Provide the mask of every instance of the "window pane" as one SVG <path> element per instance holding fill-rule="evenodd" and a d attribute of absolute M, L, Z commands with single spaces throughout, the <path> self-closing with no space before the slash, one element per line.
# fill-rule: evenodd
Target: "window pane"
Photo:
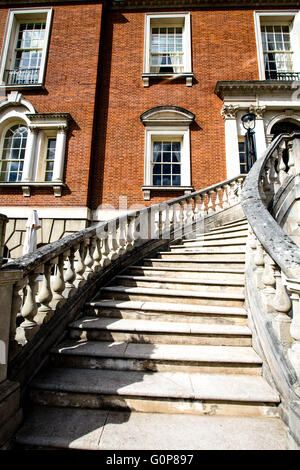
<path fill-rule="evenodd" d="M 171 176 L 163 176 L 163 185 L 166 186 L 170 186 L 171 184 Z"/>
<path fill-rule="evenodd" d="M 161 176 L 155 175 L 153 177 L 153 185 L 161 185 Z"/>
<path fill-rule="evenodd" d="M 180 186 L 181 182 L 181 178 L 180 175 L 175 175 L 177 176 L 173 176 L 172 179 L 172 183 L 175 187 L 176 184 L 176 186 Z"/>
<path fill-rule="evenodd" d="M 153 174 L 161 174 L 162 171 L 161 170 L 162 166 L 161 165 L 157 165 L 157 164 L 153 166 Z"/>

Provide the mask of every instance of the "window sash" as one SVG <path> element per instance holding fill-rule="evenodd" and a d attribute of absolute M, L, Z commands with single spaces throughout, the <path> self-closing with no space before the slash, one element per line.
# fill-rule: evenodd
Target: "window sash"
<path fill-rule="evenodd" d="M 288 73 L 293 71 L 293 53 L 291 46 L 289 26 L 285 25 L 262 25 L 261 30 L 263 53 L 266 78 L 276 78 L 277 72 Z"/>
<path fill-rule="evenodd" d="M 173 26 L 151 26 L 150 49 L 150 72 L 159 73 L 179 73 L 184 71 L 184 60 L 183 37 L 183 26 L 178 27 L 173 25 Z"/>
<path fill-rule="evenodd" d="M 168 141 L 162 141 L 154 140 L 152 146 L 152 156 L 151 160 L 152 172 L 152 180 L 154 186 L 180 186 L 181 182 L 182 148 L 181 141 L 176 140 Z"/>
<path fill-rule="evenodd" d="M 56 138 L 49 138 L 48 140 L 47 147 L 47 151 L 45 161 L 45 181 L 52 181 L 53 175 L 55 157 L 56 145 Z"/>
<path fill-rule="evenodd" d="M 25 156 L 25 152 L 27 140 L 27 130 L 26 126 L 22 125 L 16 125 L 7 130 L 4 138 L 1 156 L 0 165 L 0 181 L 8 182 L 12 182 L 21 181 Z"/>

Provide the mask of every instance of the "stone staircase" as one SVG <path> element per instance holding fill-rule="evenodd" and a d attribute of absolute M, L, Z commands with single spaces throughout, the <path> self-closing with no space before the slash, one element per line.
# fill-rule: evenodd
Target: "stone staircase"
<path fill-rule="evenodd" d="M 101 289 L 95 298 L 88 303 L 80 320 L 70 323 L 67 338 L 51 350 L 51 363 L 40 372 L 31 384 L 25 422 L 16 438 L 17 446 L 29 448 L 130 449 L 285 449 L 285 429 L 278 415 L 279 396 L 262 377 L 262 360 L 251 346 L 251 332 L 247 325 L 247 313 L 244 307 L 244 271 L 245 251 L 248 228 L 245 219 L 215 229 L 196 238 L 186 238 L 179 244 L 171 244 L 169 250 L 158 252 L 155 258 L 146 259 L 138 266 L 132 266 L 114 278 L 110 285 Z"/>

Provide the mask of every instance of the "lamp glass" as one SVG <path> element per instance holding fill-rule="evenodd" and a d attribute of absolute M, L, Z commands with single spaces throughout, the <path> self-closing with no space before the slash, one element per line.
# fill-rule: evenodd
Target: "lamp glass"
<path fill-rule="evenodd" d="M 251 130 L 255 128 L 255 123 L 256 115 L 253 113 L 249 113 L 242 116 L 241 121 L 242 119 L 243 126 L 246 130 L 251 129 Z"/>

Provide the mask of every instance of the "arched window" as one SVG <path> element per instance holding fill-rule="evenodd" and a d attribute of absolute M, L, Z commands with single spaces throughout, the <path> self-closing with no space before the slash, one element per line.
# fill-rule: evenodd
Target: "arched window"
<path fill-rule="evenodd" d="M 8 129 L 6 133 L 4 138 L 0 164 L 0 182 L 14 182 L 21 181 L 24 161 L 27 138 L 28 131 L 26 126 L 22 124 L 17 124 Z"/>

